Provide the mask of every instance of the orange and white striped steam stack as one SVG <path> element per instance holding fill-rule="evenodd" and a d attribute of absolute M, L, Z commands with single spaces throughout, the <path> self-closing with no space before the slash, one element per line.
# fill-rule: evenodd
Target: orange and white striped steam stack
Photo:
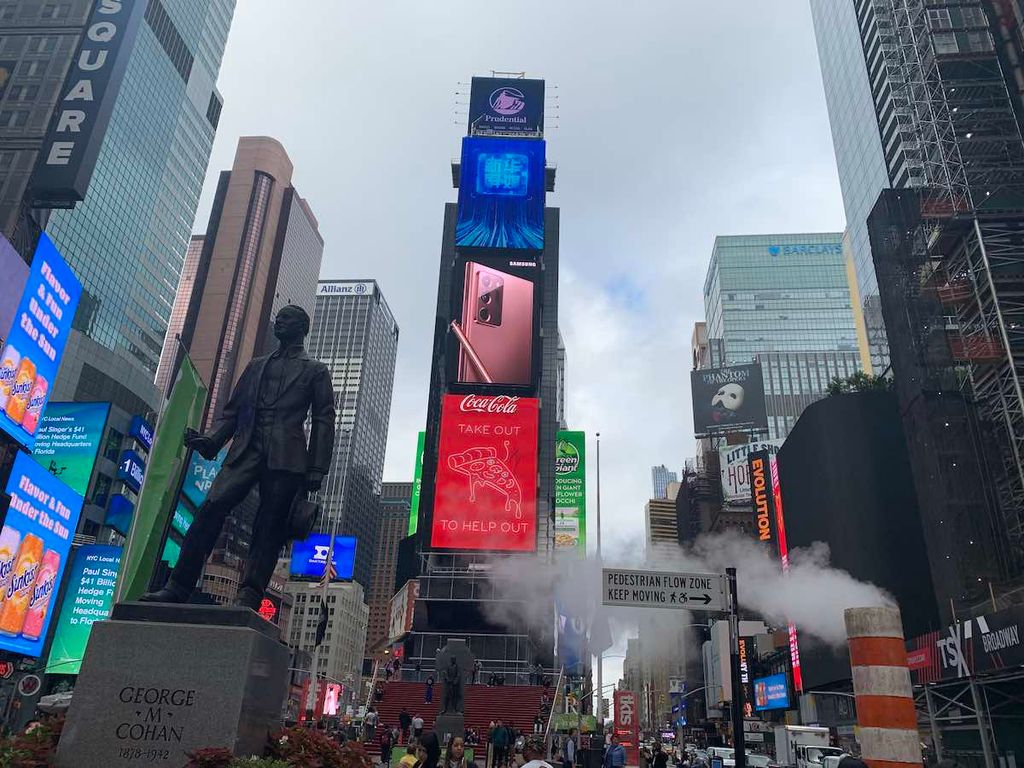
<path fill-rule="evenodd" d="M 858 738 L 862 751 L 862 759 L 872 768 L 921 768 L 922 756 L 900 612 L 898 608 L 891 607 L 847 608 L 845 616 L 858 721 Z"/>

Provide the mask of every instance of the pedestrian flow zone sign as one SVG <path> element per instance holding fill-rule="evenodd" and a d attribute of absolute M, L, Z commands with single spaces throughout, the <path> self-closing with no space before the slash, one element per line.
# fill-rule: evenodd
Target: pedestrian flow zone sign
<path fill-rule="evenodd" d="M 674 608 L 715 612 L 729 612 L 727 576 L 723 574 L 687 573 L 652 571 L 640 571 L 611 568 L 603 568 L 603 604 L 608 605 L 655 608 Z"/>

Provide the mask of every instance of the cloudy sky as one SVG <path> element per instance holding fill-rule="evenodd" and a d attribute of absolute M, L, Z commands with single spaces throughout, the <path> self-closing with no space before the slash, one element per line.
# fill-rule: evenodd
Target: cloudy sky
<path fill-rule="evenodd" d="M 652 464 L 678 469 L 694 452 L 688 378 L 692 325 L 703 318 L 702 286 L 715 235 L 842 230 L 844 221 L 807 0 L 728 3 L 687 0 L 524 0 L 503 4 L 460 1 L 240 0 L 218 83 L 226 100 L 196 228 L 204 229 L 217 172 L 230 167 L 238 136 L 267 134 L 281 140 L 295 164 L 294 183 L 318 216 L 326 243 L 323 278 L 376 278 L 401 328 L 385 473 L 386 480 L 412 480 L 416 435 L 425 418 L 443 204 L 456 199 L 449 170 L 464 131 L 469 77 L 499 71 L 522 71 L 548 81 L 548 160 L 558 165 L 556 190 L 547 203 L 561 208 L 560 322 L 567 349 L 567 407 L 571 427 L 601 433 L 603 530 L 605 546 L 641 536 Z"/>

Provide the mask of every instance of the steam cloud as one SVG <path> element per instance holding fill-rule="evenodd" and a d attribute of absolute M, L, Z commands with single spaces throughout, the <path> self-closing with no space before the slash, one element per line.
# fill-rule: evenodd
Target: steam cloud
<path fill-rule="evenodd" d="M 836 648 L 846 643 L 843 613 L 846 608 L 891 605 L 896 603 L 885 591 L 869 583 L 857 581 L 849 573 L 829 566 L 829 545 L 818 541 L 809 548 L 791 551 L 789 573 L 782 573 L 778 560 L 770 556 L 764 545 L 740 534 L 729 532 L 703 536 L 689 550 L 667 545 L 648 549 L 642 540 L 615 542 L 614 552 L 606 558 L 606 565 L 640 569 L 720 573 L 728 567 L 737 567 L 737 590 L 742 611 L 757 615 L 774 628 L 784 628 L 790 620 L 798 626 L 802 638 L 809 636 Z M 601 568 L 595 558 L 547 563 L 537 558 L 502 559 L 495 564 L 490 575 L 496 597 L 505 601 L 487 603 L 488 619 L 512 627 L 526 626 L 539 635 L 552 632 L 552 599 L 556 592 L 570 615 L 586 617 L 591 606 L 601 604 Z M 605 607 L 617 646 L 624 645 L 623 635 L 640 622 L 653 627 L 651 653 L 669 652 L 684 625 L 706 621 L 706 614 L 679 610 L 613 607 Z"/>

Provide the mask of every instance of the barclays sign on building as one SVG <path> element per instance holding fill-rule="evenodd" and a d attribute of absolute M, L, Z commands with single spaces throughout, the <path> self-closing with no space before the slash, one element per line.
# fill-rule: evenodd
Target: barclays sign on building
<path fill-rule="evenodd" d="M 768 251 L 771 256 L 818 254 L 841 255 L 843 249 L 841 243 L 827 243 L 825 244 L 781 244 L 768 246 Z"/>

